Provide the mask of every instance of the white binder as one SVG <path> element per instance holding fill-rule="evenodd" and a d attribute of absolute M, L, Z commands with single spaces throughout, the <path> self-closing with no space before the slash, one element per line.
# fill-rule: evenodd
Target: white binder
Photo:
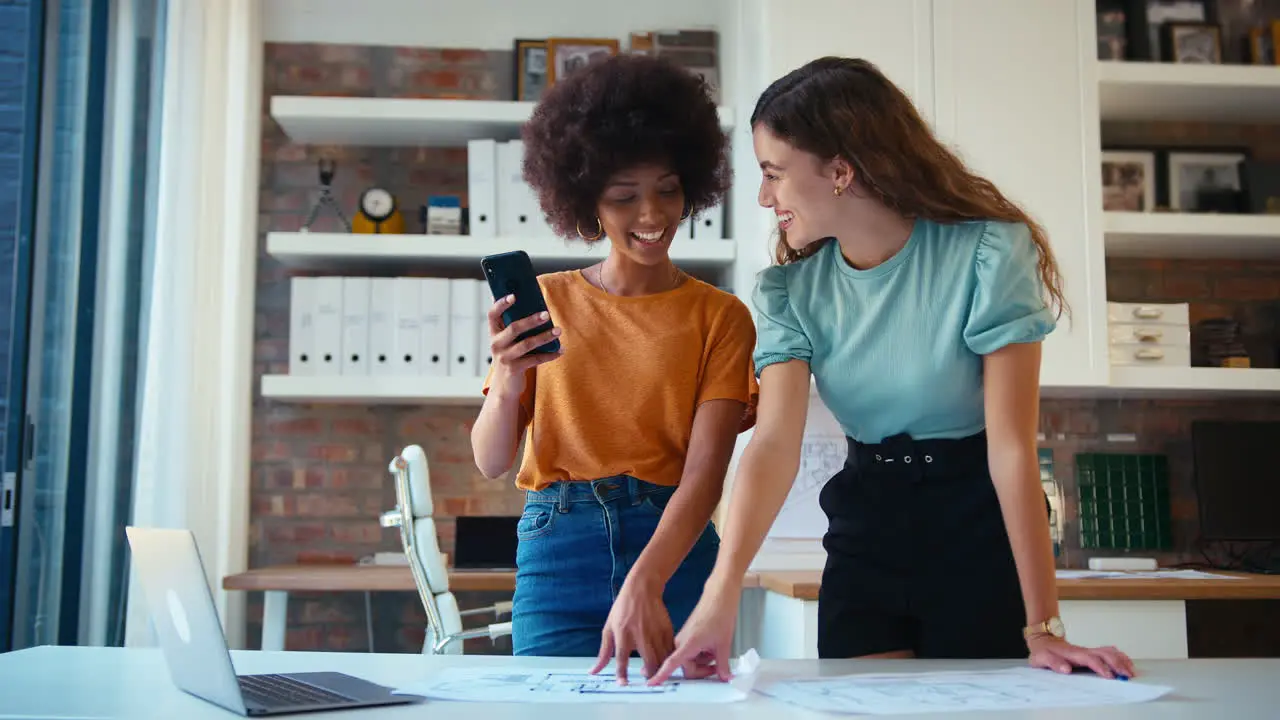
<path fill-rule="evenodd" d="M 314 291 L 313 277 L 291 277 L 290 284 L 290 311 L 289 350 L 289 374 L 295 376 L 308 376 L 314 373 L 314 305 L 313 301 Z"/>
<path fill-rule="evenodd" d="M 476 285 L 482 281 L 466 278 L 449 279 L 450 287 L 450 326 L 449 346 L 451 354 L 450 376 L 471 378 L 478 376 L 478 368 L 476 356 L 478 321 L 476 314 Z"/>
<path fill-rule="evenodd" d="M 420 278 L 410 277 L 396 277 L 394 281 L 394 338 L 393 375 L 400 376 L 418 376 L 421 370 L 420 353 L 422 344 L 421 323 L 421 285 Z"/>
<path fill-rule="evenodd" d="M 313 286 L 315 307 L 313 340 L 316 363 L 312 374 L 324 376 L 339 375 L 341 370 L 342 348 L 342 318 L 343 278 L 339 276 L 313 278 Z"/>
<path fill-rule="evenodd" d="M 724 209 L 722 204 L 709 208 L 699 215 L 694 217 L 693 238 L 701 240 L 709 239 L 718 240 L 724 239 L 723 227 L 724 215 Z"/>
<path fill-rule="evenodd" d="M 468 203 L 469 235 L 479 237 L 495 237 L 498 232 L 498 223 L 497 210 L 498 205 L 497 180 L 497 142 L 492 139 L 473 139 L 468 142 Z"/>
<path fill-rule="evenodd" d="M 477 291 L 475 302 L 477 324 L 478 322 L 476 351 L 477 365 L 477 375 L 486 376 L 492 363 L 491 338 L 489 327 L 488 313 L 495 302 L 490 286 L 487 281 L 477 281 L 476 286 Z"/>
<path fill-rule="evenodd" d="M 342 293 L 342 357 L 340 375 L 367 375 L 369 371 L 368 349 L 369 343 L 369 321 L 370 277 L 344 277 Z"/>
<path fill-rule="evenodd" d="M 396 307 L 395 286 L 395 278 L 377 277 L 371 279 L 370 288 L 369 317 L 369 374 L 376 376 L 390 376 L 395 374 L 394 354 L 395 350 L 395 311 Z"/>
<path fill-rule="evenodd" d="M 523 142 L 518 139 L 497 144 L 498 181 L 497 188 L 498 212 L 498 234 L 502 236 L 525 237 L 545 237 L 550 235 L 550 228 L 538 204 L 536 195 L 531 186 L 524 181 L 521 168 L 524 152 Z"/>
<path fill-rule="evenodd" d="M 450 298 L 449 278 L 420 278 L 421 291 L 420 314 L 421 348 L 420 353 L 421 374 L 429 376 L 443 376 L 448 375 L 450 360 L 449 338 Z"/>

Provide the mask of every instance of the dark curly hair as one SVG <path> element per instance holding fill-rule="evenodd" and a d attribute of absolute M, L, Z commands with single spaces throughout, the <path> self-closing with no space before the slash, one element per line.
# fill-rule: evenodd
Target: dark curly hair
<path fill-rule="evenodd" d="M 730 187 L 732 175 L 727 154 L 728 140 L 704 79 L 662 57 L 621 54 L 596 61 L 549 87 L 522 130 L 524 145 L 523 176 L 537 194 L 540 206 L 553 231 L 566 238 L 579 237 L 578 222 L 590 236 L 596 227 L 596 205 L 610 175 L 638 164 L 657 162 L 670 165 L 680 178 L 688 212 L 698 213 L 720 203 Z"/>

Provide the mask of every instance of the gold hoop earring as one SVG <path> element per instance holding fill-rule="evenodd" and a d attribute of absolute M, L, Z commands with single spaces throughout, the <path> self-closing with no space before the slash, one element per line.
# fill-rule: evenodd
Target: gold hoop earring
<path fill-rule="evenodd" d="M 838 197 L 842 194 L 843 188 L 837 185 L 834 189 L 834 194 L 837 198 Z"/>
<path fill-rule="evenodd" d="M 574 224 L 579 235 L 584 241 L 593 242 L 600 239 L 603 235 L 603 228 L 599 218 L 597 217 L 597 232 L 593 237 L 588 237 L 582 233 L 580 226 L 580 222 Z"/>

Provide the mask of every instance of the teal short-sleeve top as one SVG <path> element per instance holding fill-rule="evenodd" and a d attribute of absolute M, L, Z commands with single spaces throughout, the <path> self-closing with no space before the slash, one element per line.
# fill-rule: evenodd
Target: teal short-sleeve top
<path fill-rule="evenodd" d="M 944 224 L 917 219 L 905 246 L 890 259 L 871 269 L 859 270 L 845 260 L 836 241 L 828 241 L 815 255 L 795 263 L 769 267 L 761 273 L 753 295 L 758 340 L 754 355 L 757 376 L 771 364 L 796 359 L 808 362 L 820 397 L 849 437 L 871 444 L 902 432 L 918 439 L 966 437 L 985 429 L 982 382 L 982 356 L 1010 344 L 1040 341 L 1056 327 L 1055 316 L 1044 300 L 1036 247 L 1025 224 L 985 221 Z"/>

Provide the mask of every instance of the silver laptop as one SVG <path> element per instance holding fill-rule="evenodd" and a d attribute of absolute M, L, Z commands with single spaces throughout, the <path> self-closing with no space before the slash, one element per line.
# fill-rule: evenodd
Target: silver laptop
<path fill-rule="evenodd" d="M 243 716 L 263 716 L 312 711 L 401 704 L 421 701 L 417 696 L 392 695 L 392 689 L 338 672 L 236 675 L 195 541 L 190 530 L 126 527 L 126 532 L 148 607 L 173 682 L 181 690 Z"/>

